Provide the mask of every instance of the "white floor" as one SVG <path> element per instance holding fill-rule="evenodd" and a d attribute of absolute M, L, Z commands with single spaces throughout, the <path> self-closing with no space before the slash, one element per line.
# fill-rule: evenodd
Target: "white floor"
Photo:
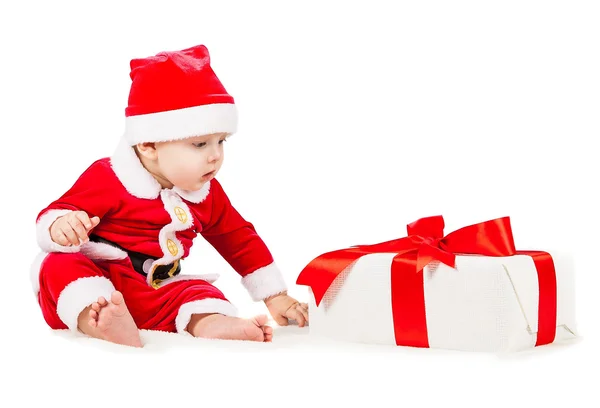
<path fill-rule="evenodd" d="M 384 406 L 402 406 L 404 400 L 420 406 L 454 403 L 462 407 L 597 406 L 597 394 L 592 387 L 596 383 L 597 345 L 583 338 L 560 345 L 553 345 L 515 354 L 501 355 L 339 343 L 311 336 L 309 329 L 295 326 L 275 327 L 274 343 L 205 340 L 158 332 L 140 331 L 146 347 L 134 349 L 74 335 L 65 331 L 53 332 L 38 324 L 27 337 L 10 337 L 15 344 L 5 348 L 9 356 L 1 365 L 3 384 L 10 385 L 0 393 L 0 406 L 88 407 L 123 406 L 229 406 L 342 406 L 349 404 Z"/>

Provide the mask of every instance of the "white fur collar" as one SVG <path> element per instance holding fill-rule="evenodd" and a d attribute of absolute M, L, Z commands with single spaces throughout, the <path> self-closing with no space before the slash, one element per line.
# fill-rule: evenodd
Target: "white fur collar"
<path fill-rule="evenodd" d="M 112 168 L 117 177 L 129 193 L 136 197 L 146 199 L 156 199 L 163 188 L 161 186 L 147 170 L 143 167 L 132 146 L 129 146 L 126 140 L 122 139 L 110 160 Z M 183 198 L 194 203 L 202 202 L 208 196 L 210 188 L 210 182 L 206 182 L 199 190 L 193 191 L 184 190 L 174 187 L 172 190 Z"/>

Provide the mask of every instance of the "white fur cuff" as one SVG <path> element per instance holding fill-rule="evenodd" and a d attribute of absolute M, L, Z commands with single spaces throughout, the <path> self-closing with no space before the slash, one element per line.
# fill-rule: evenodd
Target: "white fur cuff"
<path fill-rule="evenodd" d="M 38 244 L 42 251 L 50 253 L 51 252 L 73 253 L 79 251 L 80 247 L 78 246 L 63 246 L 56 243 L 51 238 L 49 229 L 55 220 L 64 215 L 71 212 L 71 210 L 62 210 L 50 210 L 48 211 L 40 217 L 36 225 L 37 240 Z"/>
<path fill-rule="evenodd" d="M 108 300 L 110 300 L 112 294 L 115 290 L 114 286 L 111 281 L 104 277 L 100 276 L 80 278 L 72 282 L 65 287 L 60 294 L 57 303 L 57 313 L 59 317 L 71 331 L 78 332 L 78 316 L 83 310 L 97 300 L 101 296 Z"/>
<path fill-rule="evenodd" d="M 229 316 L 237 316 L 238 313 L 236 308 L 229 302 L 221 299 L 211 298 L 199 300 L 186 303 L 181 306 L 175 321 L 176 329 L 178 333 L 191 335 L 186 330 L 191 318 L 192 314 L 217 313 Z"/>
<path fill-rule="evenodd" d="M 287 290 L 287 287 L 284 279 L 279 269 L 275 263 L 274 263 L 258 269 L 242 278 L 242 283 L 254 301 L 258 301 L 263 300 L 273 295 L 279 294 Z"/>
<path fill-rule="evenodd" d="M 80 251 L 83 255 L 92 260 L 118 260 L 127 258 L 128 254 L 124 251 L 109 244 L 89 241 L 80 246 Z"/>

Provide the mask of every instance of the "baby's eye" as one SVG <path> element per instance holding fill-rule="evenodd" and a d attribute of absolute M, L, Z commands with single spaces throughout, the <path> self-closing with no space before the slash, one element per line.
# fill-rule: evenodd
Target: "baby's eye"
<path fill-rule="evenodd" d="M 227 139 L 221 139 L 219 142 L 219 144 L 223 144 L 226 140 Z"/>
<path fill-rule="evenodd" d="M 193 145 L 198 148 L 202 147 L 206 145 L 206 142 L 202 142 L 200 143 L 194 143 Z"/>

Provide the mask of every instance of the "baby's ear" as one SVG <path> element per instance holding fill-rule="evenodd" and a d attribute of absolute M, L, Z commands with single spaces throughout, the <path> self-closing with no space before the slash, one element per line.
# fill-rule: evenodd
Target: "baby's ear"
<path fill-rule="evenodd" d="M 137 153 L 149 159 L 155 159 L 157 156 L 156 147 L 155 143 L 145 142 L 143 143 L 138 143 L 135 147 Z"/>

